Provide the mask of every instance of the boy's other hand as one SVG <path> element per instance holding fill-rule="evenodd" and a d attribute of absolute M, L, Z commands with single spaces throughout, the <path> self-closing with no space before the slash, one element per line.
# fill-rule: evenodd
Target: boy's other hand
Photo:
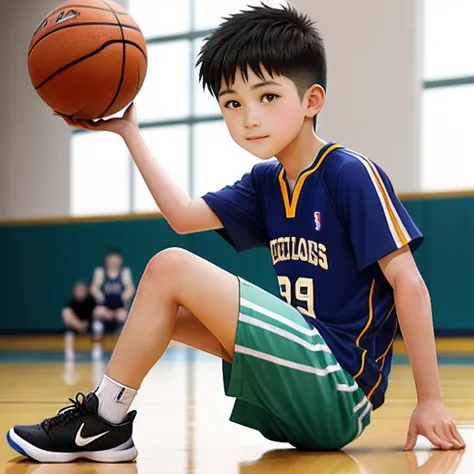
<path fill-rule="evenodd" d="M 73 118 L 54 112 L 53 115 L 56 115 L 62 118 L 68 125 L 72 127 L 94 131 L 109 131 L 123 136 L 123 135 L 129 127 L 138 128 L 138 123 L 136 109 L 135 105 L 132 103 L 126 110 L 121 118 L 101 119 L 96 121 L 92 120 L 73 119 Z"/>
<path fill-rule="evenodd" d="M 465 443 L 449 413 L 442 401 L 425 401 L 419 402 L 411 417 L 407 438 L 404 450 L 412 450 L 416 443 L 418 434 L 426 437 L 436 448 L 444 450 L 457 449 L 464 449 Z"/>

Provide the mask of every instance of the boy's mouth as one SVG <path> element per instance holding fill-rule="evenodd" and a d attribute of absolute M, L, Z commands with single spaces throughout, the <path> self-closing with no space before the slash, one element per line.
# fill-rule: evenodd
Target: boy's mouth
<path fill-rule="evenodd" d="M 262 135 L 260 136 L 248 137 L 247 140 L 251 142 L 257 142 L 262 141 L 269 136 L 267 135 Z"/>

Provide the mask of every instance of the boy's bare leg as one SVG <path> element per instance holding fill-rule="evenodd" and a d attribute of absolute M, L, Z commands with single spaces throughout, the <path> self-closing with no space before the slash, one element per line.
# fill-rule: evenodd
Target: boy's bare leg
<path fill-rule="evenodd" d="M 173 340 L 223 359 L 229 362 L 232 360 L 216 337 L 208 330 L 204 324 L 200 321 L 191 313 L 186 309 L 181 306 L 178 310 L 176 325 L 172 338 Z"/>
<path fill-rule="evenodd" d="M 63 322 L 66 328 L 64 336 L 64 343 L 65 357 L 66 361 L 73 361 L 75 357 L 74 350 L 75 341 L 75 337 L 74 330 L 79 333 L 83 333 L 87 328 L 88 323 L 79 319 L 75 313 L 71 308 L 65 307 L 62 311 L 62 316 Z"/>
<path fill-rule="evenodd" d="M 152 258 L 146 268 L 141 281 L 127 321 L 120 336 L 106 372 L 107 376 L 123 385 L 137 390 L 145 376 L 161 357 L 172 339 L 198 347 L 215 354 L 221 350 L 209 335 L 213 335 L 224 349 L 228 360 L 233 356 L 239 308 L 239 283 L 236 277 L 201 258 L 181 249 L 168 249 Z M 193 344 L 191 330 L 185 326 L 200 330 Z M 209 331 L 203 331 L 202 325 Z M 195 321 L 192 314 L 201 325 Z"/>
<path fill-rule="evenodd" d="M 115 319 L 118 323 L 122 324 L 126 321 L 128 314 L 128 313 L 127 309 L 123 308 L 120 308 L 114 311 L 113 312 L 113 319 Z"/>
<path fill-rule="evenodd" d="M 68 328 L 73 329 L 79 332 L 83 332 L 86 326 L 85 326 L 84 322 L 79 319 L 73 311 L 69 308 L 64 308 L 62 311 L 62 317 L 64 325 Z"/>
<path fill-rule="evenodd" d="M 107 321 L 114 319 L 114 311 L 107 307 L 102 305 L 99 305 L 94 308 L 93 314 L 93 318 L 98 320 Z"/>
<path fill-rule="evenodd" d="M 158 254 L 150 261 L 142 277 L 135 300 L 106 372 L 96 389 L 85 397 L 78 393 L 74 402 L 74 406 L 39 424 L 24 426 L 17 425 L 9 431 L 7 437 L 11 446 L 19 452 L 44 462 L 67 462 L 85 454 L 90 459 L 103 462 L 119 462 L 132 460 L 138 455 L 132 439 L 133 422 L 137 413 L 130 408 L 144 377 L 164 353 L 172 338 L 216 355 L 224 356 L 229 362 L 233 354 L 239 307 L 239 283 L 237 278 L 212 264 L 183 250 L 171 249 Z"/>

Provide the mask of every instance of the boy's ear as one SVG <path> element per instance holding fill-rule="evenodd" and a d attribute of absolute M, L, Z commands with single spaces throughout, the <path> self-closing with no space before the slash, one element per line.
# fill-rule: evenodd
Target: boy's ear
<path fill-rule="evenodd" d="M 305 94 L 306 110 L 306 116 L 309 118 L 316 116 L 320 112 L 323 107 L 325 100 L 325 90 L 319 85 L 315 84 L 309 87 Z"/>

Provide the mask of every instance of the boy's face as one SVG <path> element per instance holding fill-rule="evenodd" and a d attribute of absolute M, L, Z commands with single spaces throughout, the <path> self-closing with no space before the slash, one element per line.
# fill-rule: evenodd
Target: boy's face
<path fill-rule="evenodd" d="M 85 299 L 87 295 L 88 291 L 87 286 L 81 283 L 77 283 L 74 287 L 74 295 L 76 299 L 80 300 L 80 301 Z"/>
<path fill-rule="evenodd" d="M 227 86 L 223 79 L 218 98 L 222 114 L 233 140 L 244 149 L 261 159 L 268 159 L 275 156 L 289 145 L 299 134 L 303 126 L 306 109 L 299 97 L 295 83 L 287 77 L 274 74 L 273 78 L 265 71 L 263 80 L 250 69 L 248 69 L 248 82 L 243 81 L 240 71 L 236 71 L 235 82 Z"/>
<path fill-rule="evenodd" d="M 122 257 L 118 254 L 108 254 L 106 258 L 105 263 L 107 268 L 111 270 L 118 270 L 121 266 L 123 261 Z"/>

